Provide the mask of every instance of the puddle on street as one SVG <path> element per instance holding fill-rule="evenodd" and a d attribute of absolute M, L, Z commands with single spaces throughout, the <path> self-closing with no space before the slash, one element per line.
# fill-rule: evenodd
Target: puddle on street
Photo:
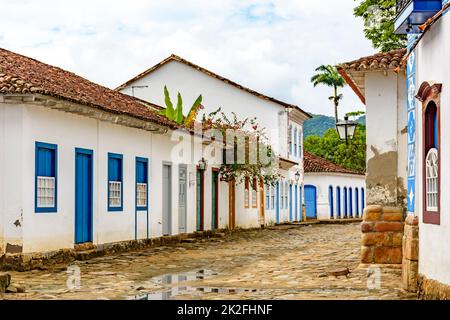
<path fill-rule="evenodd" d="M 135 296 L 131 299 L 140 300 L 168 300 L 179 295 L 187 293 L 200 296 L 208 293 L 227 294 L 233 294 L 247 292 L 256 292 L 258 289 L 228 288 L 204 287 L 195 287 L 183 285 L 183 283 L 187 282 L 208 279 L 218 274 L 210 270 L 199 270 L 184 273 L 170 274 L 165 275 L 152 278 L 151 281 L 156 284 L 170 286 L 169 288 L 155 292 L 147 293 Z"/>

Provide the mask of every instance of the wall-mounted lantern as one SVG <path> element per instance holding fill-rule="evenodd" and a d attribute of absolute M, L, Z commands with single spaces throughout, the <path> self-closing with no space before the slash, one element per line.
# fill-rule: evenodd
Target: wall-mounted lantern
<path fill-rule="evenodd" d="M 202 171 L 205 171 L 207 168 L 207 161 L 202 157 L 200 161 L 199 159 L 198 165 L 198 169 Z"/>
<path fill-rule="evenodd" d="M 339 136 L 341 140 L 345 140 L 347 145 L 348 144 L 348 140 L 352 140 L 353 139 L 357 124 L 356 122 L 348 120 L 348 116 L 345 116 L 343 121 L 339 121 L 336 125 L 336 129 Z"/>
<path fill-rule="evenodd" d="M 299 171 L 298 170 L 295 174 L 295 181 L 298 183 L 300 179 L 301 176 Z"/>

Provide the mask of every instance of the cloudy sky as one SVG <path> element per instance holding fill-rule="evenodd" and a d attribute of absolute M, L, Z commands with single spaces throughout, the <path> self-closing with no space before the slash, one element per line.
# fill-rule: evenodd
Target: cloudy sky
<path fill-rule="evenodd" d="M 334 64 L 374 53 L 370 43 L 363 36 L 362 21 L 353 17 L 352 10 L 357 2 L 353 0 L 188 0 L 130 0 L 126 1 L 88 0 L 67 1 L 45 0 L 0 0 L 0 47 L 26 55 L 73 72 L 95 82 L 113 88 L 146 69 L 173 53 L 244 85 L 268 95 L 300 106 L 310 112 L 332 115 L 333 111 L 329 99 L 331 88 L 314 88 L 309 80 L 319 64 Z M 345 88 L 341 111 L 363 110 L 363 106 L 350 89 Z"/>

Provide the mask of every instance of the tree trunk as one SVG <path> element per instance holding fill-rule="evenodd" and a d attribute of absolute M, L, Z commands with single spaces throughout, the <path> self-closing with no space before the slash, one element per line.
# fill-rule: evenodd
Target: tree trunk
<path fill-rule="evenodd" d="M 338 103 L 339 105 L 337 98 L 337 88 L 335 85 L 334 90 L 334 97 L 335 113 L 335 120 L 337 124 L 339 120 L 338 117 Z"/>

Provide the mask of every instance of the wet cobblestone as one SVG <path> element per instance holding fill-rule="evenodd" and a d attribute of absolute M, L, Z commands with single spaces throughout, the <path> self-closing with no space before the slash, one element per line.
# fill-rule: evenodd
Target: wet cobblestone
<path fill-rule="evenodd" d="M 26 287 L 27 292 L 23 294 L 9 294 L 1 297 L 7 299 L 347 299 L 413 299 L 417 297 L 401 289 L 401 268 L 359 268 L 360 246 L 360 225 L 356 224 L 338 225 L 285 226 L 268 229 L 237 232 L 227 235 L 223 238 L 186 243 L 76 262 L 69 267 L 69 272 L 62 270 L 33 271 L 20 273 L 11 271 L 13 282 Z M 352 272 L 347 276 L 332 277 L 329 272 L 347 267 Z M 79 269 L 80 277 L 79 288 L 74 288 L 76 276 Z"/>

